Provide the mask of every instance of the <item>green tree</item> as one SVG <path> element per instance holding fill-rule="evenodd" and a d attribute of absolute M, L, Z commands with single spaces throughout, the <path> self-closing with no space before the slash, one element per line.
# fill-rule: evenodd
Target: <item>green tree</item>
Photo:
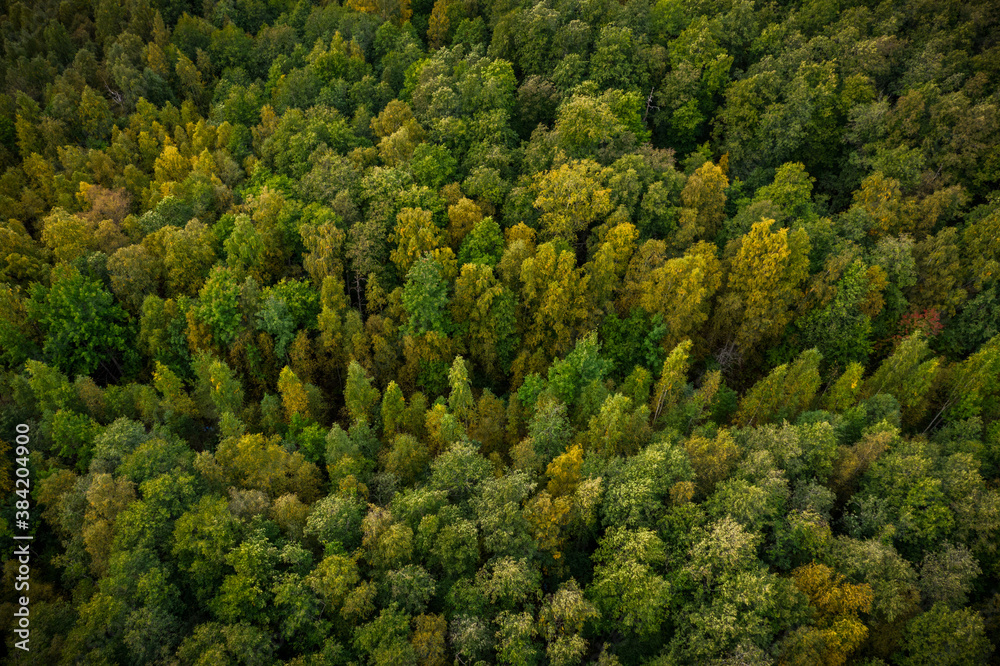
<path fill-rule="evenodd" d="M 408 332 L 418 335 L 431 331 L 446 334 L 450 332 L 451 323 L 447 308 L 448 302 L 448 284 L 442 275 L 441 264 L 431 256 L 425 255 L 414 263 L 407 274 L 402 296 L 402 304 L 409 316 L 407 327 Z"/>
<path fill-rule="evenodd" d="M 378 390 L 372 386 L 371 380 L 367 376 L 363 368 L 356 361 L 351 361 L 348 368 L 347 380 L 344 392 L 344 399 L 351 417 L 354 422 L 370 423 L 373 419 L 372 410 L 379 400 L 380 394 Z"/>
<path fill-rule="evenodd" d="M 460 266 L 471 263 L 482 264 L 492 267 L 497 265 L 503 253 L 504 247 L 503 238 L 500 227 L 491 217 L 486 217 L 476 222 L 468 234 L 463 237 L 458 255 L 458 261 Z"/>
<path fill-rule="evenodd" d="M 887 393 L 896 398 L 902 406 L 917 415 L 921 412 L 920 405 L 930 388 L 938 371 L 940 361 L 936 358 L 927 358 L 930 352 L 927 339 L 918 329 L 901 342 L 890 356 L 886 358 L 872 376 L 865 382 L 862 395 L 867 397 Z"/>
<path fill-rule="evenodd" d="M 119 377 L 129 371 L 136 358 L 129 343 L 131 326 L 127 315 L 100 283 L 85 276 L 75 267 L 64 265 L 54 269 L 50 288 L 37 283 L 33 286 L 30 300 L 27 304 L 27 313 L 38 325 L 44 336 L 42 351 L 58 367 L 68 374 L 93 375 L 99 370 L 107 377 Z"/>
<path fill-rule="evenodd" d="M 665 561 L 663 542 L 654 533 L 646 529 L 630 530 L 623 528 L 608 529 L 592 558 L 595 563 L 594 580 L 589 590 L 591 598 L 601 613 L 600 626 L 615 626 L 619 631 L 638 637 L 655 634 L 666 620 L 666 608 L 670 584 L 656 572 L 656 567 Z"/>
<path fill-rule="evenodd" d="M 801 353 L 791 365 L 786 364 L 779 366 L 751 388 L 740 401 L 740 405 L 734 419 L 737 424 L 743 426 L 783 419 L 790 419 L 808 408 L 812 402 L 820 385 L 819 364 L 822 358 L 818 350 L 812 349 Z"/>
<path fill-rule="evenodd" d="M 968 664 L 983 663 L 994 650 L 987 637 L 982 618 L 979 613 L 971 609 L 949 610 L 945 604 L 937 603 L 929 610 L 910 621 L 906 628 L 903 646 L 896 658 L 899 663 L 914 666 L 924 664 Z"/>

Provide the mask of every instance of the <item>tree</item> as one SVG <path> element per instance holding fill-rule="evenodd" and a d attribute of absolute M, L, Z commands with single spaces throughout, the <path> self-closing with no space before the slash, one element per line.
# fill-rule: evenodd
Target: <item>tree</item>
<path fill-rule="evenodd" d="M 349 0 L 348 5 L 351 9 L 362 12 L 372 14 L 377 14 L 384 20 L 400 24 L 406 23 L 412 15 L 412 11 L 410 8 L 410 0 Z"/>
<path fill-rule="evenodd" d="M 951 315 L 968 297 L 968 293 L 963 284 L 961 253 L 957 227 L 945 227 L 933 236 L 929 236 L 914 246 L 913 255 L 916 261 L 918 278 L 917 283 L 908 292 L 909 299 L 913 305 L 924 309 L 934 307 Z"/>
<path fill-rule="evenodd" d="M 449 333 L 452 325 L 448 313 L 448 284 L 443 277 L 441 264 L 433 257 L 425 255 L 414 263 L 407 274 L 402 296 L 403 307 L 410 316 L 406 329 L 413 334 L 420 335 L 431 331 L 444 334 Z"/>
<path fill-rule="evenodd" d="M 910 621 L 906 628 L 903 646 L 896 658 L 898 662 L 907 666 L 916 666 L 926 664 L 958 665 L 984 663 L 994 649 L 986 635 L 982 618 L 979 613 L 971 609 L 951 610 L 943 603 L 937 603 L 929 610 Z"/>
<path fill-rule="evenodd" d="M 695 474 L 699 494 L 704 497 L 711 495 L 718 483 L 728 478 L 739 456 L 739 452 L 733 439 L 727 430 L 723 429 L 712 439 L 698 435 L 694 435 L 685 441 L 684 446 Z"/>
<path fill-rule="evenodd" d="M 542 212 L 542 232 L 546 240 L 560 238 L 575 243 L 579 234 L 611 212 L 610 191 L 598 181 L 599 165 L 590 160 L 576 160 L 563 165 L 558 169 L 536 175 L 534 183 L 536 194 L 534 206 Z"/>
<path fill-rule="evenodd" d="M 467 234 L 461 233 L 461 229 L 452 228 L 452 239 L 460 238 L 460 248 L 458 254 L 458 261 L 460 266 L 473 263 L 494 267 L 499 263 L 504 249 L 503 237 L 499 225 L 489 216 L 476 221 Z M 454 224 L 457 217 L 452 215 L 452 209 L 449 209 L 449 216 Z"/>
<path fill-rule="evenodd" d="M 966 227 L 963 233 L 963 244 L 971 261 L 968 274 L 972 278 L 974 289 L 979 290 L 987 283 L 1000 274 L 1000 247 L 997 240 L 1000 236 L 1000 214 L 993 212 Z"/>
<path fill-rule="evenodd" d="M 282 448 L 275 439 L 267 439 L 260 433 L 222 440 L 214 455 L 214 462 L 223 481 L 229 485 L 259 490 L 275 498 L 288 493 L 295 493 L 302 501 L 311 502 L 318 496 L 320 483 L 319 470 L 299 453 L 289 453 Z"/>
<path fill-rule="evenodd" d="M 568 582 L 562 583 L 556 592 L 547 596 L 539 613 L 539 623 L 540 632 L 547 642 L 546 654 L 553 666 L 570 666 L 580 662 L 587 650 L 588 642 L 580 635 L 586 623 L 597 620 L 600 616 L 596 607 L 585 598 L 583 592 L 575 580 L 571 578 Z"/>
<path fill-rule="evenodd" d="M 449 372 L 449 382 L 451 390 L 448 400 L 449 409 L 463 424 L 468 424 L 474 407 L 467 363 L 461 356 L 456 356 Z"/>
<path fill-rule="evenodd" d="M 786 364 L 779 366 L 751 388 L 742 399 L 734 419 L 737 424 L 743 426 L 783 419 L 790 419 L 810 406 L 820 385 L 819 364 L 822 357 L 816 349 L 803 351 L 791 365 Z"/>
<path fill-rule="evenodd" d="M 816 179 L 810 176 L 801 162 L 789 162 L 781 166 L 776 170 L 773 182 L 759 189 L 754 196 L 755 201 L 770 201 L 784 215 L 785 219 L 778 219 L 779 223 L 791 219 L 798 219 L 809 221 L 817 217 L 811 200 L 814 183 Z"/>
<path fill-rule="evenodd" d="M 689 483 L 694 477 L 691 464 L 682 447 L 666 438 L 660 437 L 615 469 L 611 469 L 605 482 L 605 497 L 602 508 L 602 523 L 609 529 L 622 527 L 650 529 L 657 525 L 667 512 L 679 484 Z"/>
<path fill-rule="evenodd" d="M 639 144 L 648 136 L 642 117 L 642 97 L 634 91 L 627 92 L 612 88 L 598 96 L 582 91 L 559 106 L 554 127 L 554 134 L 558 147 L 564 150 L 568 156 L 578 159 L 584 159 L 595 155 L 614 159 L 622 153 Z M 581 73 L 574 72 L 574 66 L 587 67 L 580 54 L 569 54 L 553 74 L 554 81 L 559 88 L 572 89 Z"/>
<path fill-rule="evenodd" d="M 945 403 L 931 424 L 939 418 L 942 413 L 947 413 L 951 419 L 968 418 L 979 414 L 994 392 L 992 387 L 996 385 L 996 378 L 1000 370 L 1000 336 L 995 336 L 953 370 L 948 380 L 950 385 Z"/>
<path fill-rule="evenodd" d="M 792 308 L 800 294 L 799 286 L 808 275 L 809 236 L 804 229 L 771 231 L 773 220 L 764 220 L 754 224 L 750 232 L 744 236 L 734 257 L 727 284 L 727 294 L 723 297 L 718 310 L 716 325 L 718 331 L 727 338 L 734 338 L 740 349 L 746 352 L 762 341 L 774 339 L 781 335 L 793 315 Z M 735 325 L 735 335 L 722 333 L 730 321 Z"/>
<path fill-rule="evenodd" d="M 717 259 L 714 245 L 706 242 L 701 242 L 690 247 L 684 256 L 665 261 L 662 265 L 647 272 L 625 287 L 639 292 L 638 303 L 648 313 L 661 315 L 668 331 L 661 341 L 664 349 L 670 349 L 686 337 L 694 336 L 708 319 L 712 300 L 723 281 L 722 263 Z"/>
<path fill-rule="evenodd" d="M 663 562 L 665 557 L 663 544 L 655 534 L 647 529 L 631 530 L 623 528 L 611 528 L 605 533 L 594 555 L 594 581 L 589 589 L 591 597 L 601 614 L 600 625 L 606 627 L 616 626 L 618 630 L 640 638 L 656 633 L 666 619 L 666 607 L 669 583 L 655 572 L 655 567 Z"/>
<path fill-rule="evenodd" d="M 476 495 L 470 503 L 474 511 L 482 536 L 484 550 L 496 557 L 506 556 L 523 561 L 523 558 L 533 556 L 536 551 L 535 541 L 532 536 L 531 525 L 523 507 L 536 485 L 525 472 L 516 471 L 497 478 L 487 479 L 480 486 Z"/>
<path fill-rule="evenodd" d="M 832 384 L 823 398 L 822 403 L 824 408 L 835 413 L 844 411 L 855 403 L 863 387 L 862 381 L 864 366 L 857 362 L 851 362 L 837 380 Z"/>
<path fill-rule="evenodd" d="M 590 285 L 592 292 L 592 306 L 595 311 L 600 311 L 616 292 L 621 290 L 621 283 L 636 247 L 638 232 L 631 223 L 622 223 L 609 230 L 591 262 L 583 267 L 590 277 Z"/>
<path fill-rule="evenodd" d="M 720 229 L 725 216 L 724 211 L 726 200 L 725 191 L 729 184 L 728 179 L 722 169 L 711 162 L 706 162 L 688 179 L 681 193 L 681 201 L 684 207 L 681 213 L 681 225 L 674 243 L 679 248 L 687 247 L 694 239 L 712 239 Z"/>
<path fill-rule="evenodd" d="M 676 406 L 687 383 L 686 379 L 688 358 L 692 343 L 689 339 L 676 345 L 664 362 L 659 379 L 654 389 L 650 404 L 650 413 L 654 427 L 658 420 Z"/>
<path fill-rule="evenodd" d="M 443 245 L 441 232 L 434 222 L 431 211 L 417 208 L 405 208 L 397 216 L 397 222 L 394 235 L 389 238 L 396 243 L 396 248 L 391 253 L 391 258 L 399 271 L 400 275 L 407 275 L 411 268 L 427 253 Z"/>
<path fill-rule="evenodd" d="M 84 516 L 83 539 L 91 559 L 91 569 L 98 577 L 107 574 L 109 556 L 112 552 L 115 518 L 135 500 L 135 490 L 130 480 L 122 478 L 116 480 L 109 474 L 97 474 L 91 479 L 87 494 L 87 508 Z"/>
<path fill-rule="evenodd" d="M 402 486 L 410 486 L 422 477 L 428 466 L 431 458 L 429 448 L 410 434 L 402 433 L 395 436 L 390 447 L 385 455 L 385 467 L 386 471 L 396 476 Z"/>
<path fill-rule="evenodd" d="M 213 342 L 222 346 L 227 346 L 233 342 L 237 335 L 242 319 L 239 304 L 239 286 L 233 273 L 216 265 L 199 293 L 199 304 L 189 312 L 189 321 L 192 314 L 209 329 Z"/>
<path fill-rule="evenodd" d="M 670 145 L 684 151 L 690 150 L 705 133 L 704 122 L 714 114 L 715 108 L 734 61 L 720 42 L 715 24 L 704 17 L 698 17 L 681 31 L 678 25 L 676 37 L 669 42 L 668 53 L 672 71 L 666 76 L 662 85 L 656 92 L 657 109 L 662 108 L 653 118 L 670 138 Z"/>
<path fill-rule="evenodd" d="M 880 288 L 887 285 L 885 273 L 878 266 L 868 267 L 860 260 L 856 260 L 846 270 L 836 286 L 836 294 L 826 306 L 800 319 L 795 325 L 803 330 L 804 343 L 817 347 L 828 365 L 834 367 L 845 367 L 854 362 L 864 363 L 871 351 L 871 320 L 873 315 L 877 315 L 869 305 L 873 295 L 880 295 Z"/>
<path fill-rule="evenodd" d="M 380 392 L 372 386 L 371 381 L 366 375 L 362 367 L 356 362 L 352 360 L 349 365 L 347 379 L 344 392 L 344 399 L 353 422 L 360 422 L 369 423 L 373 421 L 372 409 L 379 402 Z"/>
<path fill-rule="evenodd" d="M 785 663 L 815 663 L 836 666 L 846 663 L 851 653 L 863 643 L 869 630 L 861 621 L 857 614 L 870 612 L 872 598 L 871 589 L 865 584 L 850 584 L 828 567 L 814 563 L 797 569 L 791 573 L 796 586 L 808 597 L 813 614 L 814 627 L 800 627 L 787 641 L 784 656 Z"/>
<path fill-rule="evenodd" d="M 455 293 L 451 303 L 452 321 L 463 322 L 460 330 L 471 358 L 492 377 L 498 378 L 504 374 L 504 368 L 508 367 L 517 346 L 516 311 L 514 295 L 496 279 L 490 267 L 477 262 L 464 264 L 455 285 Z"/>
<path fill-rule="evenodd" d="M 909 337 L 902 341 L 890 356 L 886 358 L 875 372 L 865 383 L 862 395 L 867 397 L 887 393 L 896 398 L 901 406 L 911 411 L 914 416 L 919 415 L 921 402 L 930 389 L 938 370 L 939 362 L 937 358 L 927 358 L 929 351 L 927 338 L 919 331 L 915 331 Z"/>
<path fill-rule="evenodd" d="M 650 435 L 649 422 L 649 408 L 643 403 L 633 409 L 631 399 L 621 394 L 615 394 L 607 398 L 601 406 L 598 414 L 590 418 L 588 429 L 584 436 L 588 449 L 605 456 L 623 455 L 628 456 L 639 450 L 648 440 Z"/>
<path fill-rule="evenodd" d="M 500 663 L 509 664 L 529 664 L 537 662 L 541 655 L 540 651 L 533 640 L 537 632 L 532 612 L 515 613 L 508 611 L 502 611 L 495 621 L 499 629 L 496 633 L 497 643 L 497 656 Z"/>
<path fill-rule="evenodd" d="M 153 377 L 153 384 L 163 397 L 161 407 L 167 414 L 173 417 L 187 417 L 192 418 L 198 415 L 197 406 L 186 391 L 180 378 L 168 367 L 156 361 Z"/>
<path fill-rule="evenodd" d="M 296 417 L 309 418 L 315 416 L 310 408 L 310 397 L 306 386 L 287 365 L 280 372 L 277 386 L 282 398 L 286 420 L 290 422 Z"/>
<path fill-rule="evenodd" d="M 172 552 L 200 602 L 204 603 L 208 601 L 226 573 L 225 556 L 235 544 L 237 539 L 237 523 L 229 510 L 227 500 L 206 494 L 190 509 L 177 519 L 172 538 Z"/>
<path fill-rule="evenodd" d="M 964 546 L 957 547 L 947 544 L 940 551 L 926 553 L 920 569 L 920 583 L 921 595 L 925 603 L 936 604 L 940 602 L 946 604 L 953 610 L 963 607 L 967 602 L 967 596 L 972 587 L 972 583 L 982 572 L 972 553 Z"/>
<path fill-rule="evenodd" d="M 361 545 L 361 526 L 365 513 L 365 504 L 354 497 L 333 494 L 320 499 L 310 507 L 304 532 L 307 537 L 314 537 L 324 546 L 349 552 Z M 327 565 L 347 566 L 344 562 L 331 560 Z M 326 567 L 321 565 L 316 571 L 321 574 Z M 343 590 L 344 597 L 351 590 Z M 356 582 L 356 572 L 353 576 Z M 334 597 L 334 604 L 338 603 Z M 324 596 L 330 597 L 330 593 Z"/>
<path fill-rule="evenodd" d="M 23 288 L 27 288 L 31 282 L 43 279 L 49 270 L 45 261 L 45 252 L 42 248 L 31 236 L 23 224 L 17 220 L 9 219 L 6 223 L 0 224 L 0 239 L 3 249 L 0 253 L 0 275 L 5 281 L 18 284 Z"/>
<path fill-rule="evenodd" d="M 521 302 L 523 317 L 526 322 L 523 341 L 525 349 L 537 350 L 552 356 L 564 353 L 568 350 L 580 326 L 589 316 L 586 300 L 588 279 L 577 266 L 573 253 L 567 250 L 559 250 L 553 242 L 539 246 L 534 256 L 525 259 L 521 267 L 522 298 Z M 522 361 L 523 372 L 538 368 L 525 366 Z M 522 355 L 526 357 L 528 352 L 522 350 Z"/>
<path fill-rule="evenodd" d="M 302 224 L 299 228 L 299 233 L 307 251 L 302 258 L 303 267 L 308 273 L 314 285 L 322 285 L 326 277 L 331 276 L 342 281 L 344 274 L 343 255 L 346 235 L 340 226 L 342 222 L 336 214 L 323 208 L 311 223 Z"/>
<path fill-rule="evenodd" d="M 93 375 L 99 369 L 107 377 L 119 377 L 129 371 L 135 357 L 128 342 L 131 336 L 128 316 L 100 283 L 85 276 L 74 266 L 60 265 L 53 270 L 51 287 L 44 287 L 40 282 L 34 285 L 27 306 L 28 315 L 37 323 L 44 336 L 42 351 L 58 367 L 68 374 Z"/>
<path fill-rule="evenodd" d="M 158 291 L 162 270 L 155 257 L 151 256 L 143 245 L 137 244 L 118 249 L 108 260 L 108 271 L 110 275 L 112 291 L 132 315 L 138 315 L 146 298 Z"/>

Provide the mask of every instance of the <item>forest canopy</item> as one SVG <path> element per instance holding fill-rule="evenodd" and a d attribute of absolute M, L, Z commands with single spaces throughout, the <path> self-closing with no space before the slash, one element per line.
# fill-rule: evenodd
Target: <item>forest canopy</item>
<path fill-rule="evenodd" d="M 30 505 L 31 558 L 30 652 L 14 649 L 16 556 L 5 546 L 0 622 L 10 653 L 25 664 L 445 666 L 710 665 L 943 666 L 1000 662 L 1000 4 L 987 0 L 210 0 L 2 0 L 0 29 L 0 538 L 13 545 L 18 511 Z M 28 470 L 31 491 L 15 492 L 15 468 Z M 14 454 L 23 429 L 30 432 L 30 455 Z"/>

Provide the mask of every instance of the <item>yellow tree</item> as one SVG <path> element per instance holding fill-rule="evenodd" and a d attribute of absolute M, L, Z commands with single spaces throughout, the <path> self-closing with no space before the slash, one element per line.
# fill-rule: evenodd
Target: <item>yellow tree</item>
<path fill-rule="evenodd" d="M 582 480 L 583 448 L 580 444 L 574 444 L 563 453 L 553 459 L 547 467 L 546 471 L 549 481 L 546 489 L 552 497 L 571 495 L 576 489 Z"/>
<path fill-rule="evenodd" d="M 808 276 L 810 243 L 807 232 L 802 228 L 791 231 L 785 228 L 772 232 L 774 220 L 765 219 L 753 225 L 750 231 L 740 239 L 727 284 L 727 292 L 718 309 L 716 328 L 720 337 L 733 339 L 743 352 L 748 352 L 762 342 L 779 337 L 793 317 L 792 307 L 801 295 L 799 287 Z M 730 327 L 735 329 L 735 336 L 729 333 Z"/>
<path fill-rule="evenodd" d="M 212 245 L 212 232 L 206 225 L 196 219 L 191 219 L 183 228 L 167 226 L 143 238 L 143 247 L 162 264 L 168 293 L 170 296 L 185 295 L 191 297 L 197 296 L 216 258 Z"/>
<path fill-rule="evenodd" d="M 450 0 L 437 0 L 434 5 L 429 18 L 428 37 L 432 49 L 438 49 L 444 45 L 450 25 L 448 14 L 449 5 L 451 4 Z"/>
<path fill-rule="evenodd" d="M 94 474 L 86 493 L 87 506 L 85 510 L 82 534 L 86 550 L 91 555 L 91 568 L 98 577 L 106 573 L 113 542 L 115 518 L 135 500 L 135 492 L 132 482 L 126 478 L 113 479 L 111 473 Z"/>
<path fill-rule="evenodd" d="M 591 304 L 595 311 L 603 312 L 607 310 L 607 302 L 613 299 L 614 292 L 621 289 L 622 281 L 635 250 L 639 234 L 634 225 L 626 222 L 618 225 L 609 230 L 594 256 L 593 260 L 584 266 L 584 270 L 590 277 L 589 284 L 591 292 Z"/>
<path fill-rule="evenodd" d="M 76 215 L 71 214 L 61 208 L 56 208 L 42 220 L 41 238 L 42 243 L 51 250 L 58 261 L 69 262 L 96 248 L 95 225 Z"/>
<path fill-rule="evenodd" d="M 698 435 L 693 436 L 684 442 L 684 447 L 689 457 L 697 479 L 697 488 L 701 497 L 706 497 L 712 493 L 717 483 L 726 479 L 735 466 L 739 453 L 733 438 L 726 429 L 721 429 L 714 438 L 710 438 Z"/>
<path fill-rule="evenodd" d="M 862 379 L 864 372 L 864 366 L 857 362 L 852 362 L 826 392 L 822 404 L 824 409 L 836 413 L 844 411 L 855 403 L 862 388 Z"/>
<path fill-rule="evenodd" d="M 411 5 L 410 0 L 348 0 L 347 5 L 350 9 L 361 12 L 379 15 L 383 20 L 390 21 L 400 25 L 408 21 L 412 15 Z"/>
<path fill-rule="evenodd" d="M 414 628 L 410 641 L 417 655 L 419 666 L 444 666 L 448 663 L 447 658 L 446 640 L 448 624 L 446 619 L 442 615 L 420 614 L 414 620 Z"/>
<path fill-rule="evenodd" d="M 400 275 L 406 275 L 415 262 L 426 253 L 438 248 L 443 244 L 441 230 L 434 224 L 432 212 L 424 209 L 414 208 L 405 208 L 397 216 L 397 222 L 394 233 L 390 237 L 390 241 L 395 242 L 397 246 L 391 251 L 390 258 L 399 270 Z"/>
<path fill-rule="evenodd" d="M 379 139 L 378 150 L 385 164 L 392 166 L 408 161 L 417 145 L 423 140 L 423 130 L 415 118 L 409 105 L 405 102 L 393 99 L 380 114 L 371 120 L 371 129 Z"/>
<path fill-rule="evenodd" d="M 574 243 L 578 234 L 611 212 L 610 189 L 603 186 L 599 180 L 601 166 L 591 160 L 574 160 L 557 168 L 537 175 L 534 182 L 536 197 L 533 205 L 541 211 L 542 232 L 545 239 L 562 238 Z"/>
<path fill-rule="evenodd" d="M 260 433 L 226 438 L 219 445 L 214 455 L 203 453 L 196 464 L 211 476 L 218 476 L 226 485 L 258 490 L 273 498 L 294 492 L 304 503 L 311 503 L 320 496 L 321 479 L 318 468 L 312 463 L 307 461 L 300 452 L 289 453 L 281 446 L 279 437 L 267 438 Z"/>
<path fill-rule="evenodd" d="M 523 314 L 518 320 L 525 322 L 524 344 L 526 350 L 534 350 L 550 358 L 567 353 L 570 349 L 588 315 L 586 296 L 589 280 L 576 265 L 575 254 L 568 250 L 558 250 L 554 243 L 549 242 L 538 247 L 535 256 L 526 258 L 521 265 L 522 301 Z M 541 371 L 546 360 L 536 353 L 536 358 L 529 363 L 526 351 L 522 353 L 521 365 L 527 364 L 524 374 L 533 371 Z"/>
<path fill-rule="evenodd" d="M 639 305 L 651 314 L 661 314 L 667 327 L 667 333 L 661 342 L 665 349 L 670 349 L 685 338 L 693 336 L 708 319 L 712 299 L 722 284 L 723 276 L 722 264 L 717 257 L 715 246 L 707 242 L 699 242 L 690 248 L 684 256 L 671 259 L 649 272 L 638 286 L 639 292 Z"/>
<path fill-rule="evenodd" d="M 869 220 L 869 234 L 876 237 L 891 235 L 896 235 L 901 231 L 902 213 L 902 197 L 899 180 L 888 178 L 880 171 L 876 171 L 865 179 L 858 190 L 854 194 L 853 206 L 866 214 Z"/>
<path fill-rule="evenodd" d="M 43 249 L 31 236 L 20 221 L 12 219 L 0 223 L 0 281 L 11 284 L 19 283 L 26 287 L 31 282 L 43 282 L 48 270 L 48 263 Z"/>
<path fill-rule="evenodd" d="M 684 340 L 675 347 L 664 362 L 659 380 L 656 385 L 650 403 L 650 410 L 653 426 L 664 415 L 677 405 L 682 394 L 687 381 L 688 359 L 692 344 L 691 340 Z"/>
<path fill-rule="evenodd" d="M 286 421 L 291 421 L 292 417 L 297 414 L 306 417 L 310 417 L 309 398 L 306 386 L 287 365 L 280 373 L 277 386 L 282 398 Z"/>
<path fill-rule="evenodd" d="M 478 205 L 466 197 L 462 197 L 458 202 L 448 207 L 449 231 L 452 247 L 457 251 L 466 235 L 470 232 L 483 217 L 482 211 Z"/>
<path fill-rule="evenodd" d="M 303 254 L 302 265 L 309 275 L 314 285 L 321 286 L 326 276 L 333 276 L 343 279 L 344 272 L 343 257 L 343 248 L 346 237 L 345 232 L 337 226 L 337 217 L 332 216 L 316 224 L 303 224 L 300 228 L 299 232 L 307 252 Z"/>
<path fill-rule="evenodd" d="M 682 249 L 696 239 L 712 239 L 718 232 L 725 217 L 724 210 L 726 199 L 725 191 L 729 185 L 728 179 L 721 167 L 707 161 L 692 174 L 681 193 L 681 202 L 684 207 L 681 212 L 680 227 L 674 241 L 675 246 Z"/>
<path fill-rule="evenodd" d="M 792 578 L 797 588 L 808 597 L 815 625 L 800 627 L 786 639 L 780 664 L 800 665 L 842 666 L 868 636 L 868 629 L 859 617 L 859 613 L 868 613 L 872 608 L 873 592 L 868 584 L 853 584 L 846 582 L 844 578 L 825 565 L 812 563 L 792 571 Z"/>
<path fill-rule="evenodd" d="M 462 339 L 472 359 L 491 376 L 500 378 L 505 371 L 501 364 L 509 361 L 513 351 L 515 330 L 513 294 L 495 279 L 492 269 L 485 264 L 464 264 L 455 285 L 455 294 L 452 300 L 451 308 L 454 321 L 462 323 Z"/>

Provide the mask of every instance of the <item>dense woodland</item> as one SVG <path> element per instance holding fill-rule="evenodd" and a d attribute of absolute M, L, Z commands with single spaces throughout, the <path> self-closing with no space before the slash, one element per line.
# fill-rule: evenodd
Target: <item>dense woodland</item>
<path fill-rule="evenodd" d="M 31 426 L 31 652 L 13 655 L 24 664 L 544 665 L 952 665 L 1000 663 L 1000 15 L 993 0 L 348 0 L 314 4 L 304 0 L 3 0 L 0 72 L 0 537 L 14 543 L 14 426 Z M 10 650 L 16 563 L 6 545 L 0 627 Z"/>

